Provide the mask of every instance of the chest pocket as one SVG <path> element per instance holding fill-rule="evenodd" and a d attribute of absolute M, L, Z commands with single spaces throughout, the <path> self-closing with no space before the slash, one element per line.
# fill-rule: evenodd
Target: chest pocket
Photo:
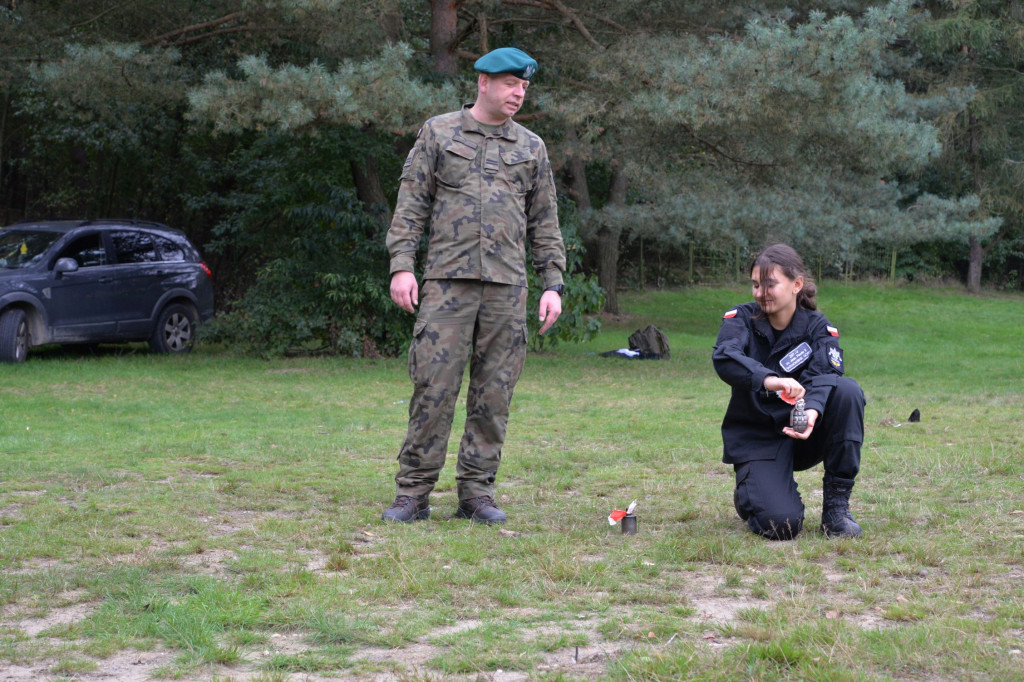
<path fill-rule="evenodd" d="M 440 182 L 453 187 L 458 187 L 462 185 L 467 177 L 473 171 L 472 167 L 478 151 L 476 143 L 461 137 L 456 137 L 446 143 L 438 159 L 437 178 Z"/>
<path fill-rule="evenodd" d="M 516 148 L 502 149 L 500 154 L 510 187 L 514 192 L 525 193 L 533 188 L 533 172 L 535 159 L 528 151 Z"/>

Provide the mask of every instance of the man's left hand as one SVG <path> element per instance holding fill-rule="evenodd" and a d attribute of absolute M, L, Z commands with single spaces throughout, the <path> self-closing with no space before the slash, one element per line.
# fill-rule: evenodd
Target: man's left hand
<path fill-rule="evenodd" d="M 790 427 L 783 427 L 782 433 L 794 439 L 806 440 L 810 437 L 819 415 L 817 411 L 812 409 L 806 410 L 808 423 L 807 428 L 802 432 L 796 431 Z"/>
<path fill-rule="evenodd" d="M 542 324 L 539 333 L 543 334 L 556 322 L 562 311 L 561 298 L 560 294 L 554 291 L 544 291 L 541 297 L 539 307 L 539 320 Z"/>

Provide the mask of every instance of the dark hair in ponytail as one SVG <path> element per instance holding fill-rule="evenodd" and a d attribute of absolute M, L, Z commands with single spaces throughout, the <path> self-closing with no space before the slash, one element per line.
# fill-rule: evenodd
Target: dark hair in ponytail
<path fill-rule="evenodd" d="M 817 310 L 816 296 L 817 292 L 816 286 L 798 253 L 792 248 L 785 244 L 774 244 L 762 250 L 751 263 L 750 270 L 752 275 L 754 267 L 759 267 L 762 291 L 768 288 L 768 279 L 773 269 L 777 268 L 780 273 L 792 280 L 802 277 L 804 281 L 803 287 L 797 296 L 797 306 L 812 311 Z"/>

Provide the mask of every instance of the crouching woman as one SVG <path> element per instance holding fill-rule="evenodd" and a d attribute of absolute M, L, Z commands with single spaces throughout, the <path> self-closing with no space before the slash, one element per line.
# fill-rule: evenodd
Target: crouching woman
<path fill-rule="evenodd" d="M 778 243 L 763 250 L 752 263 L 750 271 L 753 300 L 725 312 L 713 354 L 713 364 L 720 378 L 732 387 L 732 396 L 722 423 L 724 462 L 734 466 L 736 484 L 734 498 L 736 510 L 752 531 L 769 539 L 787 540 L 797 536 L 803 525 L 805 509 L 793 473 L 824 463 L 821 531 L 828 536 L 858 536 L 862 532 L 849 510 L 849 498 L 860 467 L 865 398 L 857 382 L 844 376 L 844 361 L 837 330 L 817 309 L 815 286 L 795 249 Z M 790 427 L 791 410 L 798 399 L 804 402 L 808 422 L 803 432 Z"/>

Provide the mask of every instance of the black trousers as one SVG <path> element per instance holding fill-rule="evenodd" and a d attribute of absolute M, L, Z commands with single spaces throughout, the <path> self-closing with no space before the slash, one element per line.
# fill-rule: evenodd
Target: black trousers
<path fill-rule="evenodd" d="M 818 421 L 810 438 L 804 441 L 781 436 L 790 442 L 775 459 L 756 460 L 734 465 L 736 480 L 734 503 L 740 518 L 746 521 L 752 531 L 771 539 L 789 540 L 802 530 L 805 509 L 793 473 L 824 463 L 824 484 L 835 483 L 851 486 L 860 469 L 865 400 L 863 392 L 854 380 L 840 376 L 826 403 L 824 414 Z"/>

